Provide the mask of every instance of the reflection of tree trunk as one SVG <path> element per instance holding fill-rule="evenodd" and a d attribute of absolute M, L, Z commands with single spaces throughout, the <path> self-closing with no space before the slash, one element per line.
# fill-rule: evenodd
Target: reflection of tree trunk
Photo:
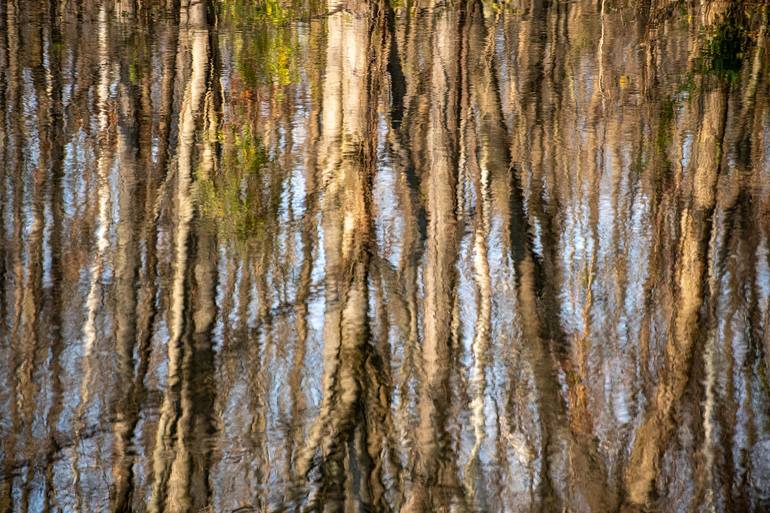
<path fill-rule="evenodd" d="M 294 312 L 296 339 L 289 382 L 291 390 L 291 430 L 287 437 L 287 451 L 288 457 L 293 465 L 302 446 L 302 433 L 300 420 L 307 405 L 302 383 L 303 372 L 305 368 L 306 349 L 309 335 L 308 318 L 313 266 L 318 237 L 316 224 L 318 204 L 317 182 L 317 173 L 318 163 L 317 154 L 319 150 L 318 137 L 320 121 L 318 102 L 314 100 L 308 123 L 308 143 L 310 147 L 305 162 L 305 209 L 301 227 L 302 260 L 300 267 Z M 317 94 L 316 84 L 320 84 L 320 75 L 314 67 L 311 71 L 314 75 L 311 80 L 314 93 Z M 293 468 L 288 471 L 287 479 L 293 478 Z"/>
<path fill-rule="evenodd" d="M 163 64 L 160 70 L 161 93 L 160 97 L 158 129 L 158 146 L 157 161 L 154 166 L 154 173 L 147 173 L 145 177 L 141 240 L 140 245 L 144 246 L 143 264 L 137 295 L 136 339 L 138 363 L 135 376 L 131 384 L 136 408 L 140 410 L 147 395 L 145 380 L 150 362 L 155 324 L 159 313 L 161 278 L 158 266 L 158 244 L 159 232 L 157 222 L 160 209 L 160 200 L 164 198 L 166 185 L 173 173 L 168 164 L 168 155 L 175 146 L 170 127 L 172 119 L 174 82 L 175 73 L 174 62 L 175 53 L 172 49 L 178 46 L 178 26 L 174 23 L 163 24 L 161 43 L 165 50 L 163 54 Z M 140 154 L 144 154 L 140 160 L 145 169 L 152 169 L 152 123 L 146 123 L 140 127 Z M 148 92 L 144 92 L 145 96 L 142 101 L 142 109 L 148 109 L 150 100 Z M 148 121 L 152 118 L 146 110 L 142 117 Z M 144 443 L 149 446 L 150 436 L 148 432 Z M 146 463 L 149 474 L 151 464 Z M 151 449 L 144 448 L 149 453 Z"/>
<path fill-rule="evenodd" d="M 45 220 L 44 215 L 44 194 L 45 174 L 50 166 L 49 111 L 50 98 L 46 89 L 46 71 L 44 67 L 44 42 L 42 32 L 23 30 L 21 40 L 24 63 L 31 68 L 32 96 L 36 106 L 36 124 L 25 126 L 27 133 L 20 133 L 15 145 L 22 146 L 25 135 L 37 136 L 40 145 L 35 169 L 29 172 L 24 164 L 19 167 L 23 181 L 21 196 L 16 199 L 24 205 L 22 245 L 27 247 L 20 261 L 20 273 L 16 278 L 23 283 L 17 317 L 19 338 L 13 340 L 12 346 L 20 353 L 19 365 L 12 368 L 18 389 L 17 402 L 24 428 L 15 434 L 22 439 L 21 451 L 27 454 L 37 450 L 33 426 L 34 420 L 39 414 L 37 404 L 43 404 L 40 385 L 35 378 L 36 371 L 46 362 L 41 356 L 41 333 L 44 326 L 40 317 L 43 293 L 43 245 Z M 35 470 L 32 465 L 26 465 L 18 470 L 21 492 L 19 499 L 19 509 L 27 512 L 33 503 L 31 495 Z M 34 9 L 30 15 L 41 15 L 40 9 Z M 27 165 L 30 157 L 25 153 L 23 159 Z M 25 96 L 24 103 L 29 100 Z"/>
<path fill-rule="evenodd" d="M 118 151 L 121 163 L 120 218 L 117 230 L 116 277 L 116 336 L 119 381 L 127 385 L 114 406 L 115 459 L 113 463 L 114 489 L 112 496 L 112 510 L 118 512 L 131 511 L 134 482 L 134 437 L 144 397 L 144 383 L 149 355 L 149 340 L 153 317 L 149 312 L 153 309 L 155 293 L 149 291 L 155 270 L 153 241 L 147 235 L 150 231 L 150 224 L 142 213 L 148 211 L 154 202 L 157 183 L 155 173 L 145 173 L 145 187 L 139 187 L 140 180 L 134 175 L 138 169 L 152 169 L 152 110 L 150 94 L 151 75 L 149 69 L 143 69 L 141 83 L 132 86 L 129 67 L 122 66 L 120 72 L 118 128 Z M 140 246 L 146 247 L 142 259 L 138 259 Z M 145 46 L 141 49 L 148 54 L 149 48 Z"/>
<path fill-rule="evenodd" d="M 423 170 L 423 183 L 428 221 L 426 266 L 423 277 L 425 290 L 422 353 L 423 373 L 418 403 L 417 454 L 416 481 L 407 499 L 405 511 L 422 511 L 433 507 L 446 510 L 458 488 L 454 474 L 443 462 L 452 460 L 446 432 L 446 418 L 450 398 L 449 387 L 451 343 L 451 331 L 456 290 L 456 274 L 455 265 L 458 249 L 458 230 L 456 217 L 458 149 L 456 137 L 458 127 L 460 60 L 461 50 L 457 35 L 463 35 L 464 3 L 452 9 L 430 4 L 432 11 L 425 16 L 432 24 L 428 41 L 431 62 L 429 72 L 432 94 L 425 127 L 425 154 L 432 167 Z"/>
<path fill-rule="evenodd" d="M 550 470 L 559 445 L 565 419 L 560 417 L 562 400 L 553 377 L 553 371 L 545 345 L 550 337 L 546 327 L 541 327 L 540 317 L 553 323 L 559 318 L 559 311 L 553 307 L 558 298 L 556 280 L 557 242 L 549 209 L 542 199 L 544 188 L 544 139 L 546 132 L 546 110 L 544 98 L 548 92 L 543 83 L 543 78 L 554 78 L 544 70 L 547 43 L 544 39 L 550 15 L 541 1 L 536 1 L 531 4 L 530 19 L 519 29 L 518 48 L 512 54 L 517 56 L 518 65 L 523 72 L 520 85 L 509 93 L 514 104 L 515 119 L 522 125 L 516 132 L 512 142 L 512 158 L 521 163 L 521 168 L 511 166 L 507 227 L 511 257 L 516 274 L 518 311 L 522 326 L 522 339 L 527 342 L 522 353 L 532 372 L 539 415 L 537 422 L 539 443 L 542 451 L 539 460 L 539 476 L 531 476 L 537 487 L 533 499 L 533 507 L 543 511 L 560 510 L 560 501 L 555 492 Z M 531 230 L 524 209 L 523 179 L 526 162 L 531 162 L 531 195 L 528 204 L 534 218 L 541 222 L 543 246 L 542 270 L 532 251 L 530 239 Z M 542 292 L 546 300 L 540 313 L 537 299 L 539 288 L 547 288 Z M 550 52 L 556 59 L 559 54 L 554 40 Z M 546 274 L 549 278 L 544 287 L 538 277 Z M 553 88 L 557 95 L 561 91 L 557 83 Z M 525 101 L 532 96 L 534 101 Z"/>
<path fill-rule="evenodd" d="M 420 159 L 416 154 L 422 143 L 411 139 L 411 134 L 421 130 L 422 116 L 419 107 L 419 90 L 422 74 L 409 74 L 416 80 L 407 82 L 401 64 L 403 58 L 404 69 L 414 62 L 408 58 L 413 54 L 411 50 L 402 56 L 404 45 L 399 44 L 395 15 L 391 7 L 388 12 L 388 25 L 391 36 L 388 65 L 393 108 L 388 133 L 389 150 L 393 156 L 393 165 L 396 172 L 398 199 L 404 222 L 401 246 L 401 253 L 394 279 L 388 282 L 392 292 L 389 296 L 388 313 L 396 319 L 403 345 L 399 379 L 394 392 L 402 396 L 396 415 L 408 423 L 411 413 L 410 408 L 413 392 L 419 381 L 419 325 L 418 272 L 423 250 L 426 226 L 425 212 L 420 192 L 420 177 L 415 168 Z M 404 446 L 415 447 L 415 436 L 412 430 L 404 430 Z M 400 472 L 397 479 L 399 491 L 405 488 L 404 478 L 407 472 Z M 390 269 L 387 265 L 381 265 L 380 270 L 383 274 Z M 407 32 L 407 37 L 414 39 L 416 30 Z M 413 42 L 407 49 L 414 50 Z M 407 23 L 411 23 L 411 17 L 407 17 Z M 395 310 L 402 305 L 403 309 Z"/>
<path fill-rule="evenodd" d="M 163 63 L 161 69 L 158 132 L 158 150 L 156 176 L 151 176 L 146 185 L 150 198 L 158 185 L 158 179 L 169 174 L 168 158 L 177 146 L 173 136 L 174 131 L 173 112 L 175 81 L 182 70 L 176 70 L 174 64 L 176 54 L 173 50 L 179 45 L 179 26 L 173 22 L 163 27 Z M 148 207 L 153 204 L 148 202 Z M 144 215 L 153 215 L 148 213 Z"/>
<path fill-rule="evenodd" d="M 92 379 L 93 367 L 97 361 L 94 347 L 99 341 L 97 334 L 97 318 L 102 291 L 101 280 L 105 265 L 107 251 L 110 245 L 109 234 L 111 197 L 109 176 L 113 161 L 113 142 L 110 117 L 112 106 L 109 90 L 112 78 L 109 49 L 110 48 L 108 14 L 106 5 L 102 5 L 98 18 L 99 80 L 97 87 L 98 131 L 96 145 L 98 153 L 96 166 L 97 172 L 95 188 L 96 208 L 95 249 L 89 269 L 90 281 L 85 304 L 86 313 L 82 331 L 83 343 L 81 360 L 82 368 L 78 417 L 77 439 L 81 440 L 86 429 L 86 416 L 93 388 Z M 73 469 L 78 508 L 82 508 L 79 451 L 75 450 L 73 458 Z"/>
<path fill-rule="evenodd" d="M 719 504 L 724 504 L 727 511 L 749 511 L 749 505 L 741 502 L 747 495 L 734 492 L 740 489 L 740 482 L 732 482 L 740 471 L 733 458 L 735 429 L 741 424 L 737 414 L 740 398 L 736 391 L 735 377 L 737 370 L 733 344 L 737 334 L 734 329 L 735 320 L 740 316 L 742 297 L 742 280 L 747 277 L 737 260 L 728 256 L 745 254 L 751 251 L 743 242 L 751 239 L 751 235 L 745 232 L 744 220 L 749 219 L 748 194 L 738 189 L 734 204 L 719 207 L 726 214 L 717 218 L 714 223 L 714 233 L 711 240 L 713 255 L 710 255 L 708 273 L 710 303 L 704 324 L 706 329 L 703 360 L 705 368 L 703 416 L 703 445 L 701 449 L 704 467 L 698 478 L 698 502 L 708 511 L 715 511 Z M 719 369 L 724 369 L 724 387 L 721 399 L 717 385 Z M 726 305 L 720 310 L 722 283 L 726 284 Z M 728 478 L 720 487 L 720 477 Z M 718 347 L 718 339 L 723 339 L 722 347 Z M 723 402 L 723 406 L 717 410 L 717 402 Z M 715 439 L 718 432 L 721 436 Z"/>
<path fill-rule="evenodd" d="M 642 423 L 638 428 L 626 472 L 625 483 L 628 501 L 633 504 L 645 504 L 650 496 L 657 473 L 658 463 L 673 427 L 671 415 L 682 397 L 688 382 L 694 349 L 701 332 L 699 325 L 699 312 L 707 294 L 703 287 L 709 241 L 716 198 L 716 185 L 720 170 L 727 113 L 727 92 L 724 85 L 720 84 L 708 90 L 703 90 L 696 113 L 700 123 L 693 149 L 689 169 L 692 179 L 693 198 L 680 217 L 680 238 L 677 253 L 676 302 L 670 335 L 665 351 L 665 359 L 657 389 Z M 708 80 L 701 81 L 701 88 L 709 87 Z"/>
<path fill-rule="evenodd" d="M 216 400 L 215 377 L 215 356 L 213 346 L 212 332 L 216 318 L 215 294 L 217 286 L 217 243 L 212 227 L 203 225 L 198 228 L 193 240 L 194 266 L 192 275 L 193 283 L 191 295 L 192 337 L 190 362 L 186 369 L 186 380 L 189 384 L 189 397 L 190 419 L 188 425 L 192 450 L 189 466 L 186 470 L 190 475 L 188 483 L 191 511 L 203 511 L 209 506 L 211 497 L 209 474 L 212 463 L 212 438 L 215 428 L 212 418 Z M 217 73 L 220 69 L 215 36 L 205 33 L 209 40 L 209 68 L 214 70 L 205 94 L 200 161 L 196 169 L 199 179 L 207 179 L 216 167 L 219 114 L 221 110 Z"/>
<path fill-rule="evenodd" d="M 196 139 L 200 128 L 198 120 L 209 86 L 210 44 L 207 26 L 208 6 L 206 2 L 184 3 L 180 9 L 180 24 L 187 27 L 187 32 L 179 40 L 180 63 L 191 60 L 190 75 L 185 87 L 179 121 L 179 133 L 177 149 L 177 182 L 174 274 L 172 282 L 169 329 L 166 391 L 162 402 L 153 455 L 154 483 L 149 505 L 149 511 L 187 511 L 193 506 L 190 494 L 192 457 L 190 453 L 193 436 L 190 429 L 193 421 L 193 399 L 190 384 L 190 374 L 194 356 L 191 332 L 200 330 L 204 335 L 208 330 L 204 323 L 200 326 L 195 322 L 209 316 L 210 306 L 204 297 L 203 309 L 190 327 L 188 291 L 190 285 L 189 254 L 191 238 L 191 224 L 194 208 L 191 189 L 194 177 Z M 205 283 L 207 273 L 202 271 L 201 277 Z"/>
<path fill-rule="evenodd" d="M 4 105 L 3 134 L 2 146 L 4 155 L 3 168 L 9 177 L 3 180 L 3 218 L 11 218 L 12 222 L 8 234 L 4 229 L 2 248 L 3 262 L 2 281 L 3 292 L 0 296 L 3 316 L 0 322 L 7 328 L 3 330 L 3 348 L 9 364 L 4 373 L 10 385 L 4 402 L 10 406 L 8 414 L 10 428 L 4 450 L 11 454 L 18 454 L 20 446 L 17 434 L 21 428 L 19 405 L 17 400 L 18 386 L 16 378 L 13 374 L 21 363 L 17 350 L 19 301 L 21 286 L 20 260 L 21 256 L 21 182 L 22 148 L 19 143 L 21 134 L 21 104 L 20 85 L 21 71 L 19 60 L 19 27 L 17 15 L 18 7 L 14 0 L 5 4 L 3 21 L 5 50 L 3 71 Z M 4 513 L 14 511 L 14 495 L 13 491 L 14 473 L 13 457 L 4 457 L 0 510 Z M 10 202 L 5 199 L 12 195 L 14 201 Z"/>
<path fill-rule="evenodd" d="M 10 80 L 8 75 L 9 67 L 9 59 L 6 42 L 8 30 L 7 15 L 6 11 L 9 6 L 14 6 L 12 2 L 0 3 L 0 31 L 3 35 L 0 39 L 0 103 L 4 106 L 3 113 L 0 117 L 0 165 L 7 170 L 7 154 L 9 142 L 6 126 L 6 114 L 9 110 L 7 100 L 7 84 Z M 0 246 L 0 299 L 0 325 L 3 333 L 7 333 L 9 328 L 6 321 L 7 309 L 7 295 L 5 289 L 7 282 L 7 270 L 6 265 L 7 251 L 5 241 L 7 235 L 3 229 L 0 233 L 3 242 Z M 4 219 L 7 214 L 6 187 L 6 180 L 0 180 L 0 219 Z M 0 487 L 4 486 L 0 482 Z"/>
<path fill-rule="evenodd" d="M 324 190 L 323 209 L 324 257 L 326 264 L 326 301 L 328 305 L 325 312 L 323 337 L 324 343 L 323 355 L 324 367 L 322 385 L 323 396 L 319 416 L 310 431 L 310 443 L 306 443 L 297 461 L 297 473 L 303 475 L 309 470 L 310 462 L 321 440 L 325 435 L 336 390 L 335 378 L 338 361 L 339 342 L 337 330 L 340 324 L 340 317 L 337 303 L 340 301 L 336 273 L 340 264 L 335 260 L 339 243 L 339 228 L 333 223 L 328 222 L 327 206 L 334 199 L 326 199 L 331 195 L 331 191 Z M 334 176 L 339 158 L 337 146 L 341 137 L 341 117 L 340 107 L 342 91 L 342 43 L 343 33 L 342 14 L 332 14 L 328 21 L 328 32 L 326 52 L 326 72 L 323 83 L 321 144 L 319 146 L 321 153 L 320 158 L 323 168 L 322 182 L 335 184 Z M 329 11 L 333 13 L 337 5 L 329 5 Z"/>
<path fill-rule="evenodd" d="M 136 278 L 138 249 L 135 236 L 137 215 L 136 208 L 136 166 L 137 130 L 133 128 L 139 119 L 134 101 L 137 91 L 129 85 L 128 70 L 121 67 L 119 93 L 118 153 L 121 163 L 121 184 L 119 200 L 120 218 L 117 230 L 117 251 L 115 257 L 115 331 L 118 379 L 120 383 L 132 383 L 134 376 L 134 357 L 137 311 Z M 113 510 L 119 512 L 130 511 L 131 505 L 133 457 L 131 447 L 132 434 L 135 427 L 138 410 L 132 388 L 128 386 L 122 393 L 115 408 L 113 426 L 115 441 L 113 472 L 115 487 Z"/>
<path fill-rule="evenodd" d="M 461 122 L 466 128 L 461 130 L 461 168 L 466 167 L 472 172 L 471 181 L 474 186 L 477 210 L 473 238 L 473 270 L 477 299 L 476 322 L 472 344 L 473 366 L 471 370 L 470 385 L 472 391 L 471 414 L 475 440 L 465 472 L 466 488 L 476 507 L 484 510 L 489 509 L 485 495 L 491 495 L 481 479 L 481 460 L 479 455 L 486 433 L 486 420 L 484 412 L 486 397 L 486 371 L 490 341 L 492 298 L 492 288 L 488 255 L 487 238 L 490 234 L 491 200 L 491 172 L 504 173 L 508 170 L 510 161 L 503 162 L 499 158 L 505 159 L 509 153 L 498 149 L 507 147 L 507 135 L 503 119 L 494 69 L 493 45 L 488 38 L 481 3 L 474 3 L 469 14 L 469 33 L 466 59 L 469 65 L 464 69 Z M 472 118 L 471 113 L 477 113 L 477 119 Z M 467 94 L 468 87 L 472 90 L 472 94 Z M 478 109 L 471 109 L 471 104 Z"/>
<path fill-rule="evenodd" d="M 366 366 L 375 361 L 370 340 L 368 317 L 371 222 L 371 183 L 374 166 L 376 127 L 374 114 L 378 95 L 381 53 L 377 39 L 382 30 L 381 6 L 367 6 L 356 2 L 349 6 L 355 13 L 335 12 L 339 4 L 332 0 L 329 4 L 328 36 L 323 105 L 323 121 L 320 147 L 324 149 L 324 189 L 322 205 L 326 270 L 326 310 L 324 323 L 323 378 L 323 396 L 320 411 L 297 465 L 299 474 L 306 473 L 317 450 L 321 459 L 325 510 L 357 511 L 372 503 L 372 469 L 379 467 L 372 459 L 380 456 L 370 452 L 371 428 L 362 416 L 363 405 L 374 386 L 366 381 L 380 374 L 378 367 L 365 374 Z"/>
<path fill-rule="evenodd" d="M 558 296 L 549 297 L 550 307 L 541 305 L 546 301 L 538 296 L 538 290 L 545 288 L 538 284 L 543 277 L 532 248 L 530 223 L 524 211 L 520 180 L 508 149 L 508 138 L 499 95 L 493 55 L 483 51 L 492 47 L 491 35 L 483 29 L 484 22 L 478 9 L 471 21 L 480 33 L 472 32 L 470 54 L 479 59 L 477 67 L 471 69 L 473 101 L 478 118 L 479 166 L 490 173 L 492 190 L 511 202 L 507 207 L 507 223 L 512 259 L 517 273 L 519 306 L 526 344 L 523 353 L 532 369 L 538 397 L 540 434 L 542 453 L 538 493 L 542 509 L 547 511 L 558 506 L 562 499 L 554 488 L 552 468 L 563 449 L 563 443 L 567 444 L 570 480 L 568 489 L 575 499 L 573 504 L 583 504 L 588 511 L 603 511 L 611 507 L 612 499 L 604 492 L 599 492 L 605 482 L 604 467 L 600 462 L 598 448 L 590 432 L 565 430 L 567 417 L 548 350 L 548 340 L 554 340 L 554 329 L 545 327 L 546 322 L 558 323 L 558 317 L 548 317 L 559 311 Z M 561 360 L 567 372 L 571 398 L 579 398 L 579 387 L 568 378 L 573 372 L 566 355 Z M 585 408 L 584 404 L 573 404 L 578 416 Z M 479 195 L 483 217 L 483 196 Z M 474 43 L 485 45 L 474 50 Z M 565 336 L 559 335 L 556 340 L 561 340 Z"/>
<path fill-rule="evenodd" d="M 63 290 L 62 251 L 64 244 L 63 226 L 64 214 L 63 194 L 64 150 L 65 145 L 63 116 L 61 67 L 62 63 L 61 50 L 56 49 L 62 42 L 61 28 L 55 3 L 50 4 L 48 14 L 48 18 L 51 28 L 50 42 L 53 49 L 50 53 L 49 64 L 51 98 L 49 124 L 51 146 L 49 155 L 50 169 L 49 175 L 51 224 L 50 241 L 50 286 L 47 290 L 44 300 L 49 312 L 43 322 L 48 326 L 47 331 L 50 341 L 50 362 L 49 371 L 51 375 L 50 408 L 45 421 L 48 427 L 45 475 L 45 500 L 44 513 L 54 512 L 53 499 L 55 486 L 54 479 L 54 464 L 59 449 L 55 436 L 62 409 L 63 389 L 62 379 L 63 321 Z M 0 104 L 3 104 L 1 91 Z"/>
<path fill-rule="evenodd" d="M 651 345 L 654 341 L 656 306 L 663 302 L 661 297 L 660 284 L 665 283 L 671 258 L 669 245 L 664 243 L 666 239 L 666 228 L 669 221 L 671 211 L 675 209 L 675 174 L 667 141 L 673 139 L 673 129 L 674 103 L 670 100 L 650 101 L 650 117 L 654 116 L 655 146 L 649 167 L 653 173 L 653 185 L 650 197 L 649 221 L 651 225 L 650 241 L 661 241 L 652 245 L 646 264 L 646 276 L 643 286 L 640 328 L 638 346 L 637 381 L 636 388 L 648 397 L 655 390 L 651 369 Z"/>
<path fill-rule="evenodd" d="M 212 418 L 216 394 L 214 378 L 215 357 L 212 345 L 212 331 L 216 317 L 215 292 L 217 286 L 216 279 L 216 267 L 217 251 L 216 240 L 210 228 L 202 227 L 196 235 L 194 252 L 196 256 L 193 276 L 195 285 L 191 293 L 192 300 L 191 304 L 193 327 L 190 362 L 185 376 L 189 384 L 190 418 L 189 423 L 191 454 L 188 471 L 190 475 L 188 484 L 191 511 L 203 511 L 210 503 L 211 492 L 209 484 L 209 470 L 211 466 L 212 436 L 214 429 Z"/>
<path fill-rule="evenodd" d="M 716 258 L 710 259 L 709 280 L 711 301 L 708 309 L 706 346 L 704 351 L 705 371 L 703 424 L 704 436 L 702 451 L 705 467 L 698 482 L 702 496 L 699 501 L 712 511 L 723 503 L 728 511 L 749 511 L 746 470 L 750 464 L 747 457 L 738 455 L 739 461 L 735 461 L 734 454 L 745 455 L 751 450 L 734 434 L 741 429 L 739 412 L 741 399 L 750 403 L 751 392 L 740 394 L 734 381 L 737 372 L 736 363 L 751 374 L 753 367 L 746 361 L 737 363 L 734 347 L 733 320 L 740 315 L 742 307 L 746 309 L 748 342 L 745 357 L 750 360 L 755 351 L 751 346 L 759 340 L 756 269 L 756 258 L 759 241 L 758 232 L 750 226 L 756 214 L 752 206 L 751 194 L 747 183 L 752 155 L 745 152 L 744 148 L 752 148 L 751 140 L 757 111 L 755 107 L 762 53 L 764 49 L 767 11 L 759 32 L 751 63 L 744 77 L 739 113 L 731 125 L 738 127 L 729 146 L 737 148 L 733 171 L 737 189 L 734 193 L 734 201 L 718 208 L 724 214 L 716 218 L 714 240 L 722 239 L 721 248 L 716 248 Z M 728 275 L 727 291 L 729 310 L 723 321 L 723 333 L 719 328 L 719 309 L 721 288 L 726 260 Z M 719 397 L 719 369 L 725 369 L 723 397 Z M 728 255 L 745 255 L 744 259 L 727 259 Z M 718 347 L 718 338 L 724 338 L 723 348 Z M 753 411 L 749 404 L 746 411 Z"/>
<path fill-rule="evenodd" d="M 761 269 L 770 267 L 770 251 L 765 250 L 764 261 L 760 260 L 762 241 L 767 245 L 770 241 L 770 216 L 767 209 L 766 189 L 749 187 L 752 167 L 767 159 L 768 148 L 764 141 L 762 126 L 767 116 L 768 87 L 766 82 L 761 82 L 762 70 L 766 69 L 770 10 L 766 7 L 762 10 L 761 25 L 757 33 L 752 65 L 749 71 L 747 92 L 741 102 L 743 106 L 740 123 L 741 128 L 738 143 L 739 148 L 750 150 L 743 154 L 740 167 L 746 167 L 743 176 L 746 197 L 744 214 L 739 214 L 744 232 L 749 234 L 745 254 L 746 283 L 748 290 L 746 301 L 748 339 L 746 345 L 747 352 L 743 368 L 744 390 L 742 409 L 748 413 L 744 426 L 748 435 L 745 440 L 735 436 L 739 461 L 733 465 L 740 470 L 726 484 L 727 489 L 732 483 L 733 501 L 736 510 L 767 507 L 769 501 L 765 498 L 764 503 L 752 496 L 751 477 L 757 473 L 756 465 L 761 465 L 761 458 L 750 458 L 758 446 L 770 436 L 770 425 L 766 422 L 770 411 L 770 327 L 770 297 L 762 304 Z M 764 87 L 757 92 L 759 83 Z M 765 405 L 759 409 L 754 405 Z"/>

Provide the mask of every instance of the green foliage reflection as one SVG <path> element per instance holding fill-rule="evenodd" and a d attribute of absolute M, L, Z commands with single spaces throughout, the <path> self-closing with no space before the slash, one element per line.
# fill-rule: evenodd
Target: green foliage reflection
<path fill-rule="evenodd" d="M 297 62 L 298 45 L 295 31 L 290 22 L 303 14 L 301 9 L 292 3 L 279 0 L 223 0 L 221 7 L 224 19 L 229 25 L 237 27 L 239 31 L 233 36 L 237 39 L 234 43 L 236 68 L 245 85 L 250 88 L 266 85 L 286 86 L 296 81 L 297 75 Z"/>
<path fill-rule="evenodd" d="M 239 131 L 233 130 L 223 134 L 223 152 L 221 170 L 209 177 L 201 177 L 198 190 L 202 217 L 214 222 L 221 233 L 239 243 L 248 245 L 263 243 L 268 236 L 269 227 L 275 225 L 275 217 L 279 208 L 281 189 L 281 181 L 262 144 L 249 128 Z"/>
<path fill-rule="evenodd" d="M 738 79 L 744 58 L 751 43 L 747 26 L 748 22 L 745 15 L 734 7 L 724 18 L 719 21 L 713 29 L 709 31 L 701 56 L 702 72 L 716 75 L 718 78 L 732 82 Z"/>

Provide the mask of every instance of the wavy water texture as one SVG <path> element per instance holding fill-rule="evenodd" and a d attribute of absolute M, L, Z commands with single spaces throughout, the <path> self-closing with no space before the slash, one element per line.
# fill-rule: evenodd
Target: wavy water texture
<path fill-rule="evenodd" d="M 770 510 L 770 102 L 769 7 L 758 1 L 624 1 L 102 0 L 62 1 L 10 0 L 0 3 L 0 464 L 0 512 L 305 512 L 760 512 Z"/>

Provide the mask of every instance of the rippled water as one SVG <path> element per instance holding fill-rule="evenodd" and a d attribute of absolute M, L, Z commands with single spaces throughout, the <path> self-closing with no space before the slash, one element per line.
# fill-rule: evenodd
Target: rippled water
<path fill-rule="evenodd" d="M 707 3 L 531 0 L 510 2 L 219 0 L 5 0 L 0 9 L 0 512 L 145 512 L 350 511 L 457 512 L 770 511 L 770 64 L 766 3 Z"/>

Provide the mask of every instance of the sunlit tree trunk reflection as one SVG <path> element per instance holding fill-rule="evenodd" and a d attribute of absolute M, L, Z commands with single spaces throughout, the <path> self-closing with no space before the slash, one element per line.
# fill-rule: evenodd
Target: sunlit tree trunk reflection
<path fill-rule="evenodd" d="M 211 343 L 206 336 L 213 319 L 210 290 L 201 289 L 196 302 L 190 302 L 191 280 L 205 287 L 212 287 L 211 250 L 207 243 L 202 245 L 203 255 L 196 268 L 191 270 L 191 258 L 199 248 L 192 245 L 191 223 L 195 212 L 193 189 L 197 169 L 204 173 L 211 168 L 210 160 L 213 156 L 207 146 L 208 119 L 202 118 L 207 94 L 211 94 L 211 74 L 212 49 L 208 28 L 209 6 L 207 2 L 183 2 L 180 8 L 180 24 L 185 30 L 179 37 L 177 65 L 190 70 L 185 85 L 179 119 L 178 141 L 176 151 L 176 213 L 174 241 L 175 258 L 171 293 L 166 388 L 162 402 L 153 451 L 153 487 L 149 507 L 150 511 L 187 511 L 205 505 L 207 491 L 200 495 L 200 487 L 207 487 L 205 475 L 196 477 L 197 483 L 193 483 L 193 467 L 198 449 L 205 455 L 204 448 L 192 448 L 195 438 L 195 424 L 199 418 L 195 416 L 194 393 L 206 393 L 207 387 L 192 389 L 192 384 L 202 385 L 192 372 L 204 370 L 196 366 L 196 355 L 210 351 L 204 346 Z M 206 394 L 199 402 L 198 407 L 212 403 Z M 199 306 L 191 316 L 190 310 L 195 304 Z M 209 363 L 212 356 L 200 356 Z M 201 161 L 196 157 L 200 148 Z M 200 430 L 208 431 L 204 423 Z"/>
<path fill-rule="evenodd" d="M 323 82 L 322 123 L 320 139 L 323 192 L 321 203 L 325 268 L 325 308 L 323 338 L 323 354 L 322 403 L 296 465 L 299 475 L 305 474 L 317 466 L 321 475 L 319 507 L 326 511 L 364 511 L 367 505 L 381 500 L 372 486 L 379 478 L 371 473 L 380 466 L 375 462 L 381 455 L 370 452 L 373 435 L 379 426 L 371 426 L 361 410 L 370 396 L 378 397 L 377 386 L 378 368 L 364 372 L 377 359 L 370 335 L 369 312 L 370 263 L 372 238 L 371 193 L 376 135 L 374 114 L 378 104 L 381 58 L 378 37 L 382 37 L 383 11 L 380 3 L 369 5 L 359 2 L 340 3 L 330 0 L 326 54 L 326 74 Z"/>

